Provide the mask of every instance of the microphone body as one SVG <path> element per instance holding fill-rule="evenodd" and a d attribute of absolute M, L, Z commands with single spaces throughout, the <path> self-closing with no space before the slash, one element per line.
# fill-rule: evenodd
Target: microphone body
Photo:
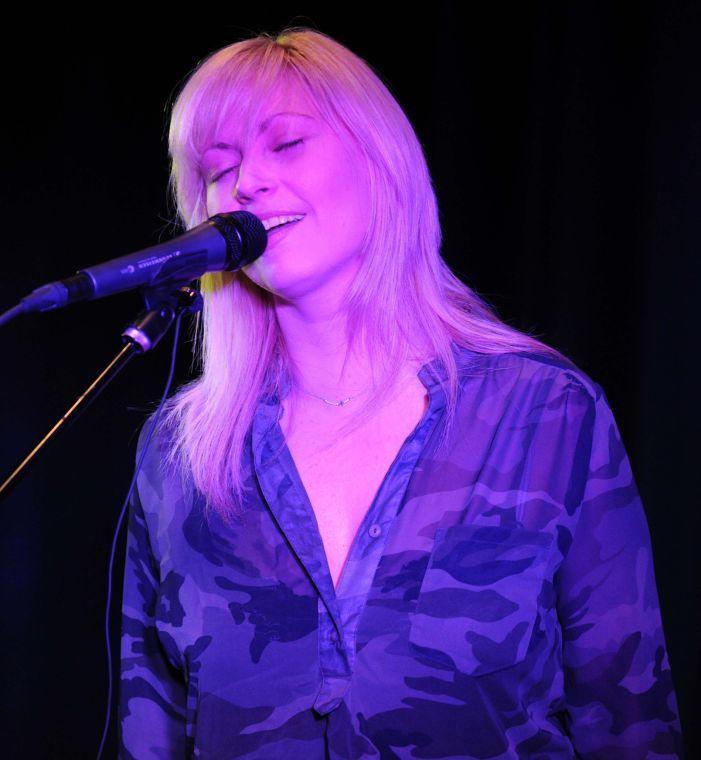
<path fill-rule="evenodd" d="M 246 210 L 216 215 L 172 240 L 80 270 L 74 276 L 50 283 L 35 290 L 21 301 L 22 312 L 45 311 L 83 300 L 91 300 L 138 288 L 175 288 L 188 283 L 206 273 L 216 271 L 235 271 L 257 259 L 265 250 L 267 243 L 267 233 L 259 218 Z"/>

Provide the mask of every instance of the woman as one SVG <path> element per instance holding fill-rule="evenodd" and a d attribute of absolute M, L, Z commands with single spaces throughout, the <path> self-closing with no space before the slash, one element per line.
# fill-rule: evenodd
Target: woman
<path fill-rule="evenodd" d="M 174 104 L 170 132 L 173 188 L 182 220 L 188 228 L 216 213 L 246 209 L 270 227 L 266 253 L 242 271 L 203 276 L 202 374 L 170 400 L 141 472 L 131 508 L 124 588 L 121 700 L 121 758 L 449 757 L 678 757 L 679 723 L 659 610 L 646 520 L 618 429 L 602 388 L 557 351 L 503 323 L 442 261 L 436 199 L 419 141 L 398 104 L 366 63 L 330 38 L 312 30 L 297 28 L 236 43 L 208 57 L 188 79 Z"/>

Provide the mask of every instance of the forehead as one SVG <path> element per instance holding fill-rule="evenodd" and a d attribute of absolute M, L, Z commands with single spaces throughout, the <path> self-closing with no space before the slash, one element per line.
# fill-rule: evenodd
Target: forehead
<path fill-rule="evenodd" d="M 211 145 L 223 145 L 240 149 L 266 132 L 279 122 L 299 122 L 303 124 L 322 124 L 323 118 L 311 97 L 298 86 L 278 86 L 273 92 L 264 93 L 250 103 L 248 109 L 238 108 L 234 105 L 221 115 L 211 136 Z"/>

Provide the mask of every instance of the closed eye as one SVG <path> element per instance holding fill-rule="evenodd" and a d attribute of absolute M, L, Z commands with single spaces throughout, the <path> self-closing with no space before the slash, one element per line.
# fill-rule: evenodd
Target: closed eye
<path fill-rule="evenodd" d="M 210 181 L 211 183 L 215 183 L 224 176 L 229 173 L 238 169 L 238 165 L 234 167 L 230 167 L 213 176 Z"/>
<path fill-rule="evenodd" d="M 275 148 L 274 151 L 277 152 L 283 151 L 303 142 L 302 138 L 298 139 L 290 142 L 284 143 Z"/>
<path fill-rule="evenodd" d="M 281 144 L 274 149 L 274 152 L 280 152 L 291 148 L 303 142 L 303 138 L 300 138 L 293 141 Z M 238 169 L 238 165 L 233 167 L 230 167 L 215 175 L 209 180 L 213 183 L 216 183 L 220 179 L 229 173 Z"/>

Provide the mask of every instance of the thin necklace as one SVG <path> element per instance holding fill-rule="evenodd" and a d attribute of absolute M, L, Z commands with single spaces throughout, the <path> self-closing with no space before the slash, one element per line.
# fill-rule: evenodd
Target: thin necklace
<path fill-rule="evenodd" d="M 310 392 L 303 388 L 299 388 L 304 392 L 312 396 L 325 402 L 326 404 L 337 407 L 342 407 L 354 399 L 366 392 L 365 390 L 360 392 L 354 396 L 350 396 L 345 398 L 338 401 L 333 401 L 326 398 Z"/>
<path fill-rule="evenodd" d="M 329 405 L 338 407 L 342 407 L 352 400 L 358 397 L 363 394 L 357 394 L 354 396 L 350 396 L 338 401 L 333 401 L 321 396 L 312 393 L 302 388 L 301 390 L 306 393 L 325 402 L 325 403 Z"/>

